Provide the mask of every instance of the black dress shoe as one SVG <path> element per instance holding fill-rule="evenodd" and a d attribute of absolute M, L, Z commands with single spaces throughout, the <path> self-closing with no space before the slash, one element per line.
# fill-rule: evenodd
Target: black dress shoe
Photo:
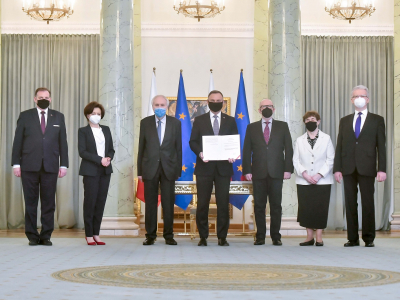
<path fill-rule="evenodd" d="M 52 246 L 52 241 L 51 243 L 50 239 L 44 239 L 46 240 L 41 240 L 39 241 L 39 245 L 50 246 Z"/>
<path fill-rule="evenodd" d="M 256 239 L 256 242 L 255 240 L 254 245 L 264 245 L 265 243 L 265 239 Z"/>
<path fill-rule="evenodd" d="M 274 246 L 282 246 L 282 244 L 281 240 L 273 240 L 272 243 Z"/>
<path fill-rule="evenodd" d="M 146 238 L 144 242 L 143 241 L 143 245 L 153 245 L 155 241 L 155 239 L 150 238 Z"/>
<path fill-rule="evenodd" d="M 343 245 L 345 246 L 343 247 L 351 247 L 358 246 L 360 245 L 359 240 L 355 241 L 349 241 Z"/>
<path fill-rule="evenodd" d="M 368 242 L 370 243 L 365 243 L 365 247 L 375 247 L 375 246 L 373 242 Z"/>
<path fill-rule="evenodd" d="M 313 239 L 305 242 L 299 243 L 300 246 L 313 246 L 315 242 L 314 237 Z"/>
<path fill-rule="evenodd" d="M 205 238 L 200 238 L 200 242 L 199 240 L 198 246 L 207 246 L 207 239 Z"/>
<path fill-rule="evenodd" d="M 316 241 L 315 246 L 324 246 L 324 243 L 322 242 L 317 242 Z"/>
<path fill-rule="evenodd" d="M 29 246 L 37 246 L 38 245 L 40 240 L 38 239 L 30 239 L 29 242 Z"/>
<path fill-rule="evenodd" d="M 220 238 L 222 239 L 218 239 L 218 245 L 221 246 L 229 246 L 229 244 L 226 239 L 227 238 Z"/>
<path fill-rule="evenodd" d="M 165 239 L 165 243 L 168 245 L 177 245 L 177 242 L 172 238 L 167 238 L 169 239 Z"/>

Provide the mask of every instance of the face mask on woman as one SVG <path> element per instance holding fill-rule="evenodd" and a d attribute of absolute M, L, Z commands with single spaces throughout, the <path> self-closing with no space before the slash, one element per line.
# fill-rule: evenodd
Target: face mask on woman
<path fill-rule="evenodd" d="M 99 124 L 100 120 L 101 120 L 101 116 L 97 115 L 91 115 L 89 119 L 90 122 L 94 124 Z"/>

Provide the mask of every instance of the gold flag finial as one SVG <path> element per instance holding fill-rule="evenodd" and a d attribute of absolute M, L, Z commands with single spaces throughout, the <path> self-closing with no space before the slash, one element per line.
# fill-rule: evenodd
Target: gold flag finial
<path fill-rule="evenodd" d="M 242 74 L 243 73 L 243 69 L 241 69 Z"/>
<path fill-rule="evenodd" d="M 180 72 L 181 73 L 184 71 L 181 69 Z"/>
<path fill-rule="evenodd" d="M 211 74 L 213 71 L 213 69 L 210 69 Z"/>

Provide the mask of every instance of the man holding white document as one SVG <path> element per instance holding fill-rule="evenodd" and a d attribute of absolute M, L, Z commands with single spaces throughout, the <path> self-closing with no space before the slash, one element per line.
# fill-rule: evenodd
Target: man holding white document
<path fill-rule="evenodd" d="M 209 113 L 204 114 L 195 118 L 193 125 L 190 141 L 190 147 L 197 157 L 195 170 L 198 202 L 197 205 L 196 222 L 199 231 L 200 239 L 198 246 L 207 246 L 207 239 L 209 234 L 208 219 L 209 206 L 213 185 L 215 183 L 215 192 L 217 207 L 217 233 L 219 246 L 230 246 L 226 239 L 229 226 L 229 195 L 230 181 L 233 174 L 233 169 L 232 164 L 236 159 L 240 158 L 240 144 L 237 126 L 234 118 L 221 112 L 223 105 L 223 96 L 221 92 L 214 90 L 209 93 L 207 102 L 210 109 Z"/>

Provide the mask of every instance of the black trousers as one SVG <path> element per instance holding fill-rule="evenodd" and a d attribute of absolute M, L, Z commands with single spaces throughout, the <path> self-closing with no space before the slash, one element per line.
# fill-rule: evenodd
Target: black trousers
<path fill-rule="evenodd" d="M 58 175 L 58 173 L 51 173 L 45 172 L 43 165 L 39 172 L 31 172 L 21 171 L 21 178 L 25 201 L 25 232 L 28 239 L 40 239 L 44 240 L 50 238 L 54 228 L 55 197 Z M 40 194 L 41 206 L 41 218 L 42 228 L 40 234 L 38 233 L 37 226 L 37 213 L 39 196 Z"/>
<path fill-rule="evenodd" d="M 374 194 L 375 190 L 374 185 L 375 181 L 375 177 L 369 176 L 362 176 L 356 171 L 351 174 L 343 176 L 344 187 L 347 225 L 347 230 L 348 240 L 352 241 L 356 241 L 359 239 L 358 230 L 358 206 L 357 201 L 358 185 L 361 193 L 362 215 L 362 238 L 364 242 L 369 243 L 374 241 L 375 237 L 375 221 L 374 198 Z"/>
<path fill-rule="evenodd" d="M 274 179 L 269 176 L 264 179 L 253 179 L 254 205 L 254 212 L 257 229 L 256 238 L 259 239 L 265 239 L 266 235 L 266 207 L 267 201 L 269 198 L 270 212 L 270 236 L 272 240 L 280 240 L 281 236 L 280 232 L 282 213 L 282 193 L 283 179 Z"/>
<path fill-rule="evenodd" d="M 229 218 L 229 200 L 230 176 L 223 176 L 219 175 L 216 169 L 213 176 L 196 176 L 197 193 L 198 199 L 197 204 L 196 221 L 199 232 L 200 238 L 208 238 L 209 232 L 208 216 L 210 200 L 214 182 L 215 184 L 215 193 L 217 208 L 217 238 L 226 238 L 228 232 L 230 219 Z"/>
<path fill-rule="evenodd" d="M 163 237 L 166 239 L 174 237 L 173 230 L 174 213 L 175 193 L 175 180 L 169 180 L 166 176 L 160 162 L 157 172 L 153 179 L 149 180 L 144 179 L 145 212 L 145 220 L 146 238 L 155 239 L 157 236 L 157 216 L 158 196 L 159 184 L 161 187 L 161 203 L 163 211 L 164 224 Z"/>
<path fill-rule="evenodd" d="M 84 194 L 83 212 L 85 229 L 85 237 L 91 237 L 96 236 L 100 234 L 100 228 L 103 215 L 109 187 L 110 182 L 111 174 L 105 174 L 105 168 L 102 166 L 98 166 L 98 174 L 95 176 L 83 176 Z"/>

